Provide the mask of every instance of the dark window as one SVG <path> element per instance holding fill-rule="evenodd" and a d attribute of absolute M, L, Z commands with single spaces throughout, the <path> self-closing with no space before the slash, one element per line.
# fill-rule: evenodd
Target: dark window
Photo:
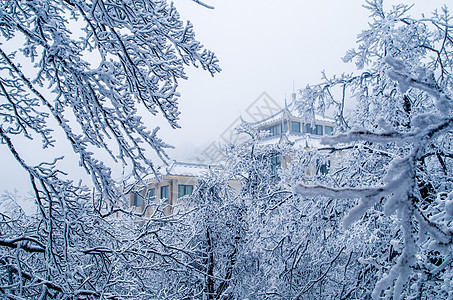
<path fill-rule="evenodd" d="M 317 135 L 323 135 L 323 126 L 321 125 L 315 125 L 317 126 L 313 129 L 315 129 L 313 133 Z"/>
<path fill-rule="evenodd" d="M 327 175 L 329 170 L 330 165 L 330 161 L 322 161 L 318 159 L 317 162 L 317 169 L 316 174 L 319 175 Z"/>
<path fill-rule="evenodd" d="M 284 133 L 288 131 L 288 123 L 289 122 L 285 121 L 281 124 L 283 125 L 283 129 L 282 132 Z"/>
<path fill-rule="evenodd" d="M 333 127 L 331 126 L 325 126 L 324 129 L 325 134 L 328 135 L 332 135 L 333 133 Z"/>
<path fill-rule="evenodd" d="M 313 130 L 312 129 L 311 124 L 304 124 L 303 127 L 303 133 L 307 133 L 311 134 Z"/>
<path fill-rule="evenodd" d="M 191 195 L 193 191 L 193 186 L 191 185 L 178 185 L 178 198 L 188 195 Z"/>
<path fill-rule="evenodd" d="M 279 135 L 281 133 L 280 128 L 281 128 L 280 124 L 279 124 L 272 126 L 268 128 L 269 131 L 271 136 Z"/>
<path fill-rule="evenodd" d="M 133 192 L 132 197 L 132 201 L 131 205 L 137 207 L 141 206 L 142 204 L 142 194 L 141 196 L 139 192 Z"/>
<path fill-rule="evenodd" d="M 147 190 L 146 198 L 148 202 L 151 202 L 155 200 L 155 188 L 152 188 Z"/>
<path fill-rule="evenodd" d="M 300 133 L 301 131 L 300 125 L 302 125 L 298 122 L 292 121 L 291 124 L 291 132 Z"/>
<path fill-rule="evenodd" d="M 161 195 L 160 195 L 162 200 L 167 199 L 168 201 L 169 197 L 169 187 L 168 185 L 166 186 L 162 186 L 160 189 Z"/>
<path fill-rule="evenodd" d="M 313 128 L 311 124 L 303 124 L 303 133 L 307 133 L 311 134 L 322 135 L 323 133 L 323 126 L 321 125 L 315 125 Z"/>
<path fill-rule="evenodd" d="M 274 155 L 273 157 L 272 155 L 271 162 L 272 176 L 275 177 L 279 176 L 278 175 L 278 170 L 281 166 L 281 156 L 279 155 Z"/>

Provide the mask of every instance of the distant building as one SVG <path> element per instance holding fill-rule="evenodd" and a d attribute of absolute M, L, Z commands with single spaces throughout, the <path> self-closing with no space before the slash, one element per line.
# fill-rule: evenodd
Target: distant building
<path fill-rule="evenodd" d="M 130 207 L 135 208 L 136 212 L 142 213 L 147 217 L 157 214 L 171 215 L 178 210 L 178 199 L 192 194 L 199 178 L 211 170 L 216 170 L 220 166 L 173 161 L 168 167 L 160 180 L 153 178 L 134 185 L 127 194 Z M 322 136 L 328 136 L 333 134 L 335 130 L 335 123 L 333 119 L 324 117 L 316 116 L 314 120 L 307 121 L 296 115 L 294 101 L 282 109 L 258 122 L 246 122 L 252 127 L 270 133 L 258 142 L 262 145 L 288 143 L 294 146 L 309 150 L 320 148 L 320 141 Z M 290 158 L 276 155 L 271 157 L 271 166 L 273 171 L 277 176 L 277 169 L 290 163 Z M 316 166 L 308 166 L 307 171 L 312 174 L 316 173 L 327 174 L 331 163 L 330 160 L 321 164 L 318 160 Z M 238 189 L 238 182 L 231 182 L 233 188 Z"/>
<path fill-rule="evenodd" d="M 318 148 L 320 144 L 320 140 L 322 136 L 328 136 L 333 135 L 335 128 L 335 123 L 334 119 L 317 115 L 315 116 L 314 120 L 307 120 L 299 117 L 296 111 L 294 101 L 282 108 L 281 110 L 266 118 L 257 122 L 246 122 L 250 125 L 260 130 L 268 131 L 269 135 L 263 139 L 262 143 L 278 143 L 282 138 L 293 143 L 305 143 L 305 146 L 309 148 Z"/>
<path fill-rule="evenodd" d="M 150 216 L 157 213 L 162 213 L 168 215 L 174 213 L 177 208 L 178 199 L 184 196 L 191 195 L 197 183 L 198 178 L 208 172 L 210 168 L 216 167 L 202 164 L 188 163 L 173 161 L 167 168 L 163 177 L 159 180 L 155 179 L 144 180 L 144 183 L 136 184 L 127 195 L 130 207 L 135 207 L 136 212 L 144 213 L 144 216 Z"/>
<path fill-rule="evenodd" d="M 309 150 L 317 149 L 321 148 L 321 138 L 324 136 L 332 136 L 336 128 L 334 119 L 317 115 L 311 121 L 297 116 L 294 101 L 282 109 L 270 116 L 257 122 L 246 122 L 251 126 L 260 130 L 268 132 L 268 135 L 264 137 L 260 140 L 260 144 L 264 145 L 269 144 L 277 144 L 288 143 L 299 148 Z M 316 173 L 327 174 L 332 161 L 321 162 L 318 160 L 316 166 L 310 166 L 309 173 L 314 174 Z M 282 157 L 276 156 L 272 158 L 272 165 L 275 173 L 278 167 L 283 167 L 290 162 L 288 157 Z"/>

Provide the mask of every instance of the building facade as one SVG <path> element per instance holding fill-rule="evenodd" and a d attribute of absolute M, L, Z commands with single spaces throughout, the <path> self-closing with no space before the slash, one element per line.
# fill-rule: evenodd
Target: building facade
<path fill-rule="evenodd" d="M 135 185 L 127 194 L 130 207 L 147 217 L 154 216 L 160 214 L 168 216 L 178 211 L 181 207 L 178 199 L 192 194 L 196 187 L 198 179 L 208 172 L 217 170 L 220 166 L 173 161 L 166 169 L 164 176 L 160 179 L 152 178 Z M 333 119 L 317 116 L 312 120 L 308 121 L 300 117 L 298 117 L 293 102 L 276 113 L 257 122 L 246 122 L 251 126 L 261 131 L 267 132 L 258 143 L 262 145 L 288 143 L 295 147 L 311 150 L 320 148 L 321 137 L 333 135 L 335 131 L 335 123 Z M 289 157 L 283 157 L 279 155 L 271 156 L 271 167 L 277 178 L 278 168 L 284 167 L 291 162 Z M 321 162 L 317 162 L 315 166 L 307 166 L 307 173 L 317 174 L 315 173 L 327 174 L 332 162 L 329 160 Z M 233 188 L 239 188 L 239 182 L 232 182 Z"/>
<path fill-rule="evenodd" d="M 248 122 L 249 125 L 261 131 L 267 132 L 267 135 L 261 138 L 260 145 L 288 143 L 295 149 L 303 149 L 308 151 L 322 148 L 321 139 L 325 136 L 333 136 L 336 127 L 334 119 L 317 115 L 310 120 L 299 117 L 295 107 L 295 102 L 293 101 L 281 110 L 270 116 L 257 122 Z M 307 166 L 307 171 L 308 175 L 323 174 L 327 174 L 329 169 L 334 162 L 329 159 L 325 161 L 317 160 L 315 165 Z M 290 157 L 284 157 L 274 156 L 272 163 L 274 173 L 278 167 L 285 167 L 285 165 L 290 163 Z M 320 149 L 320 153 L 325 152 Z"/>
<path fill-rule="evenodd" d="M 130 207 L 135 209 L 135 212 L 142 213 L 147 217 L 160 214 L 167 215 L 175 213 L 179 208 L 178 203 L 178 199 L 187 195 L 191 195 L 197 183 L 198 178 L 206 173 L 215 166 L 191 163 L 173 161 L 166 169 L 164 176 L 158 180 L 154 178 L 146 180 L 143 183 L 135 185 L 127 195 Z"/>

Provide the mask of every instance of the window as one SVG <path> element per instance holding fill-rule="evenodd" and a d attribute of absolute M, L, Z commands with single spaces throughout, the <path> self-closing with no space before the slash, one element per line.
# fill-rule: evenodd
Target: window
<path fill-rule="evenodd" d="M 276 178 L 277 176 L 278 178 L 278 170 L 281 166 L 281 156 L 279 155 L 275 155 L 271 157 L 271 162 L 272 176 Z"/>
<path fill-rule="evenodd" d="M 146 194 L 146 198 L 148 202 L 153 202 L 155 199 L 155 188 L 150 188 L 152 189 L 148 189 Z"/>
<path fill-rule="evenodd" d="M 164 200 L 165 199 L 169 200 L 169 187 L 168 185 L 166 186 L 162 186 L 160 189 L 160 199 Z"/>
<path fill-rule="evenodd" d="M 316 125 L 315 129 L 314 127 L 314 131 L 313 133 L 317 135 L 323 135 L 323 126 L 321 125 Z"/>
<path fill-rule="evenodd" d="M 303 124 L 303 133 L 306 133 L 319 135 L 323 135 L 323 126 L 321 125 L 314 125 L 313 128 L 311 124 Z"/>
<path fill-rule="evenodd" d="M 325 134 L 328 135 L 332 135 L 333 133 L 333 127 L 331 126 L 325 126 L 324 129 Z"/>
<path fill-rule="evenodd" d="M 312 133 L 312 129 L 311 124 L 304 124 L 303 127 L 303 133 L 307 133 L 311 134 Z"/>
<path fill-rule="evenodd" d="M 133 206 L 138 207 L 142 205 L 142 195 L 139 194 L 139 192 L 133 192 L 132 197 L 131 206 Z"/>
<path fill-rule="evenodd" d="M 269 131 L 271 136 L 279 135 L 281 133 L 280 130 L 280 126 L 281 128 L 280 124 L 278 124 L 273 126 L 272 126 L 268 128 Z"/>
<path fill-rule="evenodd" d="M 327 175 L 330 167 L 330 161 L 322 161 L 318 159 L 317 160 L 317 167 L 316 174 L 319 175 Z"/>
<path fill-rule="evenodd" d="M 191 185 L 178 185 L 178 198 L 188 195 L 191 195 L 193 191 L 193 186 Z"/>
<path fill-rule="evenodd" d="M 301 125 L 300 122 L 298 122 L 292 121 L 291 124 L 291 132 L 299 133 L 301 132 L 300 128 L 301 130 L 300 125 Z"/>
<path fill-rule="evenodd" d="M 284 133 L 288 131 L 288 123 L 285 119 L 285 121 L 283 121 L 282 126 L 283 124 L 283 128 L 282 133 Z"/>

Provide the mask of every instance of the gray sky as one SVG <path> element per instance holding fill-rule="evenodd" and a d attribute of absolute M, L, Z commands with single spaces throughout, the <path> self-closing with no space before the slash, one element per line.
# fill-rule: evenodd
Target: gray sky
<path fill-rule="evenodd" d="M 177 148 L 168 152 L 173 159 L 189 160 L 214 141 L 218 140 L 222 132 L 260 95 L 265 91 L 276 101 L 283 106 L 286 93 L 289 99 L 294 81 L 296 89 L 319 82 L 322 69 L 331 75 L 354 70 L 353 66 L 342 63 L 341 58 L 348 49 L 355 47 L 356 35 L 367 27 L 369 12 L 360 5 L 365 2 L 358 0 L 320 0 L 316 1 L 290 0 L 275 1 L 267 0 L 205 0 L 216 8 L 212 11 L 200 6 L 189 0 L 175 0 L 175 5 L 184 20 L 190 20 L 194 25 L 196 36 L 205 46 L 217 54 L 223 71 L 213 78 L 206 72 L 192 68 L 187 69 L 189 80 L 181 82 L 180 93 L 181 129 L 173 130 L 166 123 L 150 117 L 148 125 L 153 127 L 159 124 L 162 128 L 160 137 Z M 1 171 L 0 190 L 19 188 L 19 192 L 26 191 L 28 185 L 23 183 L 24 173 L 6 150 L 4 146 L 0 146 Z M 421 12 L 429 13 L 445 4 L 445 0 L 393 1 L 385 1 L 387 7 L 395 3 L 416 3 L 412 15 L 419 16 Z"/>
<path fill-rule="evenodd" d="M 265 90 L 274 100 L 283 105 L 285 96 L 290 97 L 294 81 L 296 89 L 320 82 L 322 69 L 329 75 L 352 72 L 355 67 L 351 64 L 345 64 L 341 60 L 347 50 L 355 46 L 357 34 L 367 27 L 369 13 L 362 5 L 364 1 L 355 0 L 283 1 L 259 0 L 206 0 L 205 2 L 214 6 L 215 10 L 208 10 L 188 0 L 174 0 L 175 4 L 183 19 L 189 19 L 193 23 L 197 38 L 209 49 L 215 52 L 219 58 L 223 71 L 213 78 L 201 70 L 192 68 L 188 70 L 189 80 L 181 83 L 180 93 L 181 129 L 171 130 L 166 126 L 162 126 L 162 135 L 168 142 L 177 148 L 169 153 L 176 159 L 192 159 L 194 154 L 201 151 L 213 141 L 218 140 L 221 133 Z M 419 16 L 422 12 L 429 13 L 443 5 L 446 1 L 437 0 L 399 1 L 384 1 L 386 7 L 399 3 L 415 3 L 412 16 Z"/>

